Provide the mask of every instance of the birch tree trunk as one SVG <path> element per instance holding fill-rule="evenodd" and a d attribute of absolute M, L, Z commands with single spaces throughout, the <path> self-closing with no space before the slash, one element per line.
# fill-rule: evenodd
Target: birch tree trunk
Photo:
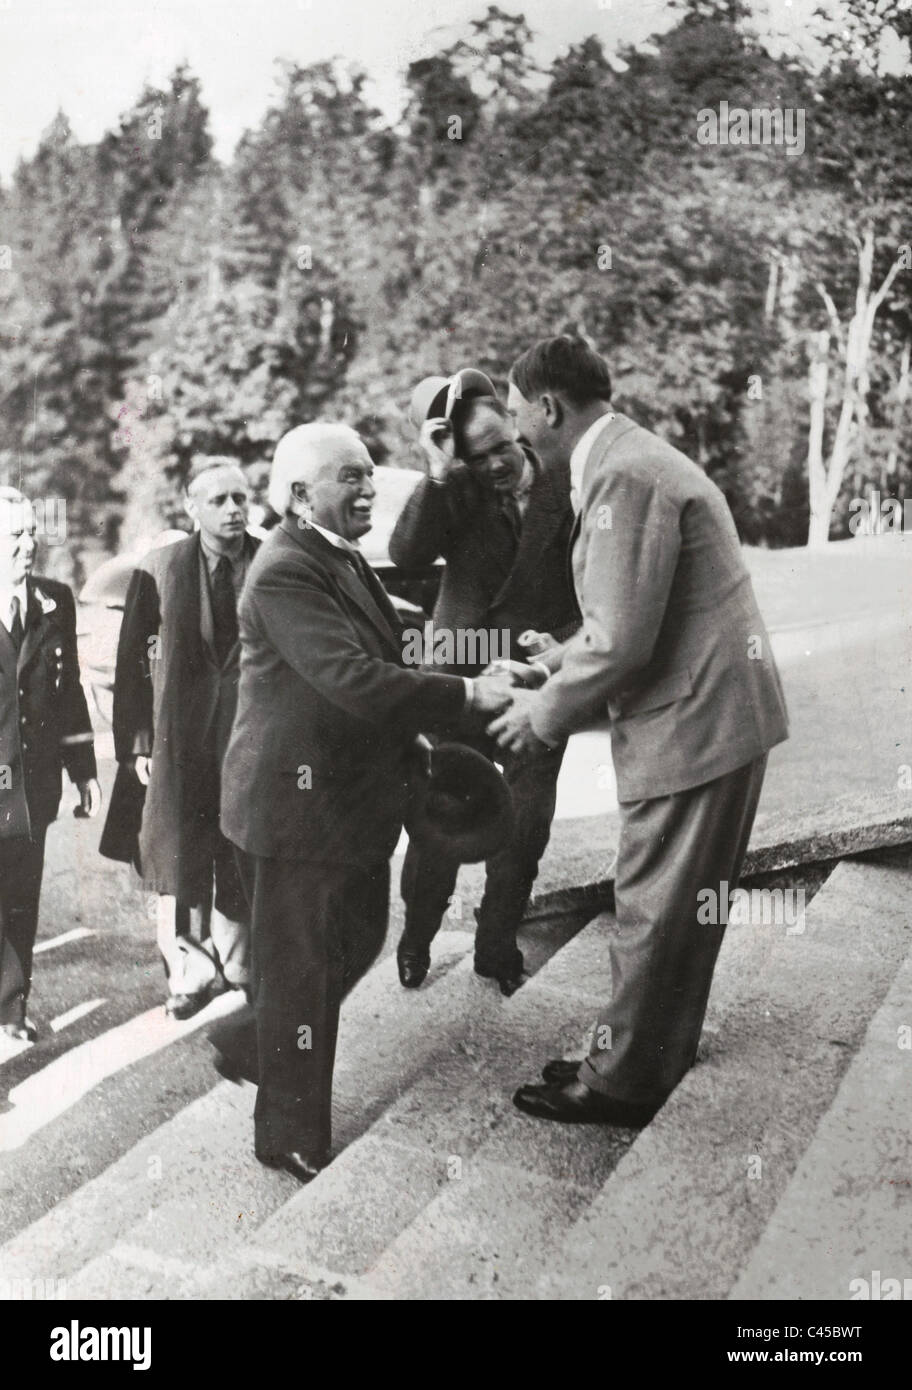
<path fill-rule="evenodd" d="M 825 305 L 844 365 L 840 409 L 828 459 L 824 458 L 826 397 L 829 375 L 830 332 L 824 331 L 812 335 L 809 357 L 809 394 L 810 422 L 808 452 L 808 470 L 810 515 L 808 547 L 827 545 L 833 511 L 839 496 L 853 444 L 859 434 L 863 437 L 867 418 L 868 368 L 874 321 L 901 265 L 896 259 L 876 292 L 871 290 L 874 252 L 874 226 L 870 222 L 864 229 L 857 253 L 858 273 L 854 313 L 845 333 L 833 300 L 822 283 L 818 283 L 817 289 Z"/>

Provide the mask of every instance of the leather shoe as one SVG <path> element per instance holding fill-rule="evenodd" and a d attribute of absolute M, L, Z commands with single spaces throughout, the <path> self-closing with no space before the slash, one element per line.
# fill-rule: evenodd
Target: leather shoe
<path fill-rule="evenodd" d="M 17 1042 L 33 1043 L 37 1040 L 38 1032 L 34 1024 L 27 1018 L 20 1024 L 6 1024 L 0 1025 L 0 1032 Z"/>
<path fill-rule="evenodd" d="M 430 966 L 430 958 L 411 951 L 398 951 L 397 956 L 397 963 L 400 982 L 404 988 L 417 989 L 422 984 L 426 977 Z"/>
<path fill-rule="evenodd" d="M 194 993 L 183 993 L 173 994 L 168 997 L 164 1007 L 166 1016 L 179 1021 L 184 1021 L 194 1016 L 216 997 L 228 991 L 231 987 L 222 979 L 218 978 L 211 981 L 200 990 Z"/>
<path fill-rule="evenodd" d="M 496 980 L 501 992 L 506 997 L 511 997 L 526 981 L 528 977 L 524 972 L 522 966 L 499 971 L 488 971 L 475 966 L 475 973 L 483 978 Z"/>
<path fill-rule="evenodd" d="M 594 1090 L 577 1079 L 561 1085 L 527 1085 L 519 1088 L 513 1097 L 514 1103 L 521 1111 L 534 1117 L 568 1123 L 598 1123 L 633 1129 L 643 1128 L 653 1117 L 658 1107 L 638 1105 L 613 1099 Z"/>
<path fill-rule="evenodd" d="M 553 1059 L 546 1063 L 542 1069 L 542 1076 L 548 1084 L 561 1086 L 578 1079 L 578 1074 L 581 1063 L 579 1060 Z"/>
<path fill-rule="evenodd" d="M 283 1153 L 266 1155 L 258 1152 L 256 1156 L 259 1162 L 269 1167 L 278 1169 L 288 1172 L 303 1184 L 311 1182 L 319 1173 L 324 1165 L 317 1165 L 296 1150 Z"/>

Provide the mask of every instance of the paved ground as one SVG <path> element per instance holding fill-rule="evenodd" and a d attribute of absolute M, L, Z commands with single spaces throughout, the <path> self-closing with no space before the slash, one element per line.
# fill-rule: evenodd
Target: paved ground
<path fill-rule="evenodd" d="M 0 1108 L 8 1094 L 6 1140 L 0 1134 L 0 1242 L 31 1222 L 217 1083 L 203 1029 L 162 1022 L 163 979 L 144 902 L 127 868 L 101 859 L 96 853 L 100 824 L 72 819 L 69 789 L 60 820 L 50 833 L 32 1011 L 44 1034 L 41 1043 L 0 1065 Z M 838 553 L 830 561 L 839 620 L 792 641 L 784 670 L 793 723 L 792 741 L 773 754 L 763 805 L 764 809 L 825 802 L 840 793 L 896 787 L 899 767 L 912 762 L 909 680 L 912 675 L 908 623 L 897 603 L 897 563 L 876 561 L 879 588 L 852 576 L 858 552 Z M 582 836 L 610 839 L 610 819 L 600 807 L 610 801 L 603 741 L 593 734 L 579 741 L 565 779 L 565 799 L 543 878 L 563 872 Z M 784 622 L 789 585 L 779 564 L 769 603 Z M 466 872 L 461 883 L 469 911 L 478 880 L 478 869 Z M 108 760 L 102 768 L 102 784 L 109 795 L 114 766 Z M 530 941 L 550 931 L 548 922 L 530 928 Z M 880 592 L 883 612 L 868 600 Z M 398 935 L 395 918 L 387 949 Z M 815 622 L 824 609 L 815 599 Z"/>

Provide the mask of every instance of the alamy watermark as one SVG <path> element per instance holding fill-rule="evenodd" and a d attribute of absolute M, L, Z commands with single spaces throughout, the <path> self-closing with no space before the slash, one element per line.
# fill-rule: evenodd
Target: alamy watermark
<path fill-rule="evenodd" d="M 510 660 L 510 629 L 437 628 L 430 619 L 422 628 L 405 628 L 403 634 L 403 665 L 440 666 L 486 666 L 496 660 Z"/>
<path fill-rule="evenodd" d="M 702 108 L 697 114 L 697 140 L 700 145 L 785 145 L 787 157 L 798 157 L 805 150 L 805 108 L 752 108 L 730 107 L 729 102 L 722 100 L 717 111 L 711 108 Z"/>
<path fill-rule="evenodd" d="M 66 541 L 67 529 L 66 512 L 67 508 L 66 499 L 61 497 L 22 499 L 0 497 L 0 536 L 18 535 L 21 531 L 34 529 L 33 533 L 50 545 L 62 544 Z"/>
<path fill-rule="evenodd" d="M 805 932 L 805 890 L 801 888 L 729 889 L 728 881 L 721 881 L 718 889 L 702 888 L 697 895 L 698 906 L 697 920 L 700 925 L 773 925 L 786 927 L 786 935 L 799 935 Z"/>

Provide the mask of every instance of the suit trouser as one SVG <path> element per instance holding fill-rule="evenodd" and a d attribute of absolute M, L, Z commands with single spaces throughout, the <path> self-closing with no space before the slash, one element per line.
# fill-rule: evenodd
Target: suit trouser
<path fill-rule="evenodd" d="M 388 861 L 368 868 L 249 856 L 244 878 L 252 893 L 252 925 L 254 1018 L 242 1015 L 215 1027 L 209 1037 L 242 1072 L 259 1080 L 255 1114 L 255 1149 L 261 1156 L 296 1151 L 321 1164 L 328 1158 L 331 1142 L 332 1079 L 341 1000 L 374 963 L 383 945 L 388 923 L 390 875 Z"/>
<path fill-rule="evenodd" d="M 493 973 L 522 968 L 523 958 L 515 940 L 538 870 L 539 862 L 548 843 L 556 799 L 556 788 L 565 745 L 520 758 L 498 751 L 496 755 L 512 797 L 515 820 L 514 832 L 507 847 L 486 861 L 485 891 L 476 916 L 475 963 L 479 969 Z M 440 927 L 455 888 L 460 864 L 437 851 L 424 853 L 410 843 L 406 854 L 401 875 L 401 892 L 405 905 L 405 929 L 399 948 L 425 954 Z M 494 748 L 489 740 L 460 739 L 493 761 Z"/>
<path fill-rule="evenodd" d="M 26 1007 L 31 982 L 33 950 L 37 932 L 40 892 L 43 872 L 46 826 L 33 827 L 32 836 L 0 839 L 0 1024 L 22 1025 L 26 1015 Z"/>
<path fill-rule="evenodd" d="M 249 982 L 250 931 L 249 912 L 242 888 L 234 846 L 216 830 L 213 837 L 212 869 L 213 879 L 211 888 L 200 904 L 189 906 L 170 895 L 159 895 L 156 906 L 157 944 L 164 961 L 170 994 L 197 994 L 216 982 L 222 974 L 232 987 L 245 987 Z"/>
<path fill-rule="evenodd" d="M 617 930 L 611 941 L 612 1000 L 595 1025 L 590 1052 L 580 1068 L 580 1080 L 615 1099 L 646 1105 L 662 1103 L 694 1062 L 724 925 L 704 925 L 697 921 L 700 890 L 711 889 L 718 895 L 736 888 L 761 791 L 767 760 L 766 755 L 709 783 L 670 796 L 622 804 L 615 884 Z"/>

